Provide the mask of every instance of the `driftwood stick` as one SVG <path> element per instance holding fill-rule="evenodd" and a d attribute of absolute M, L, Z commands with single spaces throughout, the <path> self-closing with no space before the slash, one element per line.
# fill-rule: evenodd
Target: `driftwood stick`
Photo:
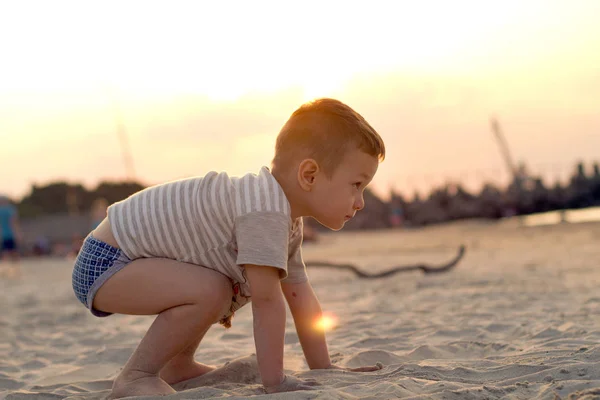
<path fill-rule="evenodd" d="M 443 265 L 435 266 L 424 264 L 397 266 L 382 272 L 370 274 L 362 271 L 355 264 L 334 263 L 326 261 L 309 261 L 305 262 L 307 267 L 324 267 L 351 271 L 361 278 L 370 279 L 381 278 L 391 276 L 398 273 L 418 270 L 422 270 L 425 274 L 447 272 L 457 265 L 464 256 L 466 249 L 465 245 L 461 245 L 457 254 L 454 259 Z"/>

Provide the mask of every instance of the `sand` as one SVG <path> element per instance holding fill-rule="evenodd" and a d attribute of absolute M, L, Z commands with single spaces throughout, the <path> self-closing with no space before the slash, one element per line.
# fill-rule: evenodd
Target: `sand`
<path fill-rule="evenodd" d="M 372 272 L 398 264 L 416 262 L 445 262 L 462 242 L 469 247 L 464 260 L 448 274 L 430 275 L 413 272 L 379 280 L 360 280 L 349 273 L 316 268 L 308 272 L 325 310 L 338 317 L 338 325 L 327 333 L 332 360 L 345 367 L 384 363 L 384 369 L 371 373 L 354 373 L 332 370 L 308 370 L 289 314 L 286 331 L 285 366 L 288 373 L 301 378 L 312 378 L 319 383 L 315 390 L 265 396 L 261 388 L 255 359 L 250 306 L 239 311 L 229 331 L 217 326 L 210 330 L 195 356 L 197 360 L 219 367 L 212 373 L 180 384 L 171 399 L 215 398 L 336 399 L 600 399 L 600 246 L 600 223 L 521 227 L 515 222 L 490 223 L 474 221 L 416 230 L 324 235 L 320 244 L 305 246 L 305 259 L 324 259 L 355 263 Z M 70 287 L 71 261 L 55 260 L 23 260 L 21 279 L 0 278 L 0 399 L 101 399 L 107 396 L 114 378 L 152 321 L 152 317 L 114 316 L 104 319 L 93 318 L 76 300 Z"/>

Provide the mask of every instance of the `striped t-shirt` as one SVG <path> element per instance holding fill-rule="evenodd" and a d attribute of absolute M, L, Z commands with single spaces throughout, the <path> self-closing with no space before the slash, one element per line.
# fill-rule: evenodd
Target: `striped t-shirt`
<path fill-rule="evenodd" d="M 302 235 L 302 218 L 292 221 L 290 205 L 281 187 L 267 167 L 263 167 L 258 174 L 248 174 L 241 177 L 230 177 L 225 173 L 210 172 L 206 176 L 179 180 L 147 188 L 108 208 L 108 217 L 116 240 L 123 252 L 131 259 L 153 257 L 167 258 L 208 267 L 224 274 L 235 282 L 234 291 L 239 291 L 233 311 L 249 301 L 249 288 L 243 264 L 251 264 L 278 267 L 283 282 L 293 283 L 306 281 L 307 277 L 301 251 Z"/>

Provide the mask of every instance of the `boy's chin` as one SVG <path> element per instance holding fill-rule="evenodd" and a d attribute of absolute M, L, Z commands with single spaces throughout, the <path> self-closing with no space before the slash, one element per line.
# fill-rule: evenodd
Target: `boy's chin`
<path fill-rule="evenodd" d="M 329 222 L 325 222 L 318 220 L 317 220 L 320 224 L 329 229 L 333 231 L 337 231 L 341 230 L 344 226 L 345 225 L 345 221 L 341 222 L 342 223 Z"/>

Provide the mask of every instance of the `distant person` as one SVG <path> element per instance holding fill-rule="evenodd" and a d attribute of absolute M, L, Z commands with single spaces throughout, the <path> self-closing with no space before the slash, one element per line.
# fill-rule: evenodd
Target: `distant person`
<path fill-rule="evenodd" d="M 7 197 L 0 195 L 0 227 L 1 247 L 0 249 L 3 261 L 11 260 L 15 263 L 19 262 L 18 241 L 20 237 L 20 228 L 17 209 L 10 201 Z M 8 272 L 14 272 L 16 271 L 10 270 Z"/>
<path fill-rule="evenodd" d="M 224 172 L 170 182 L 145 189 L 108 208 L 108 217 L 87 237 L 75 263 L 72 282 L 76 296 L 94 315 L 102 317 L 114 313 L 158 316 L 135 351 L 114 381 L 111 397 L 169 394 L 175 392 L 170 385 L 209 372 L 215 368 L 194 361 L 194 354 L 207 330 L 217 321 L 229 328 L 233 313 L 252 300 L 256 351 L 260 374 L 266 392 L 270 393 L 310 389 L 311 383 L 283 373 L 284 334 L 286 314 L 284 296 L 289 306 L 310 369 L 342 369 L 358 372 L 377 371 L 382 365 L 348 369 L 331 364 L 324 332 L 313 327 L 322 314 L 320 304 L 308 280 L 301 252 L 303 233 L 302 216 L 312 216 L 329 229 L 338 230 L 364 206 L 363 190 L 373 178 L 385 153 L 384 143 L 376 131 L 350 107 L 334 99 L 321 99 L 303 105 L 295 111 L 279 133 L 271 169 L 263 167 L 258 174 L 230 177 Z"/>
<path fill-rule="evenodd" d="M 404 221 L 404 212 L 403 208 L 399 205 L 394 205 L 392 208 L 390 218 L 390 222 L 393 227 L 399 227 L 403 225 Z"/>
<path fill-rule="evenodd" d="M 32 251 L 35 256 L 45 256 L 51 254 L 51 247 L 50 240 L 44 235 L 38 235 L 34 241 Z"/>

